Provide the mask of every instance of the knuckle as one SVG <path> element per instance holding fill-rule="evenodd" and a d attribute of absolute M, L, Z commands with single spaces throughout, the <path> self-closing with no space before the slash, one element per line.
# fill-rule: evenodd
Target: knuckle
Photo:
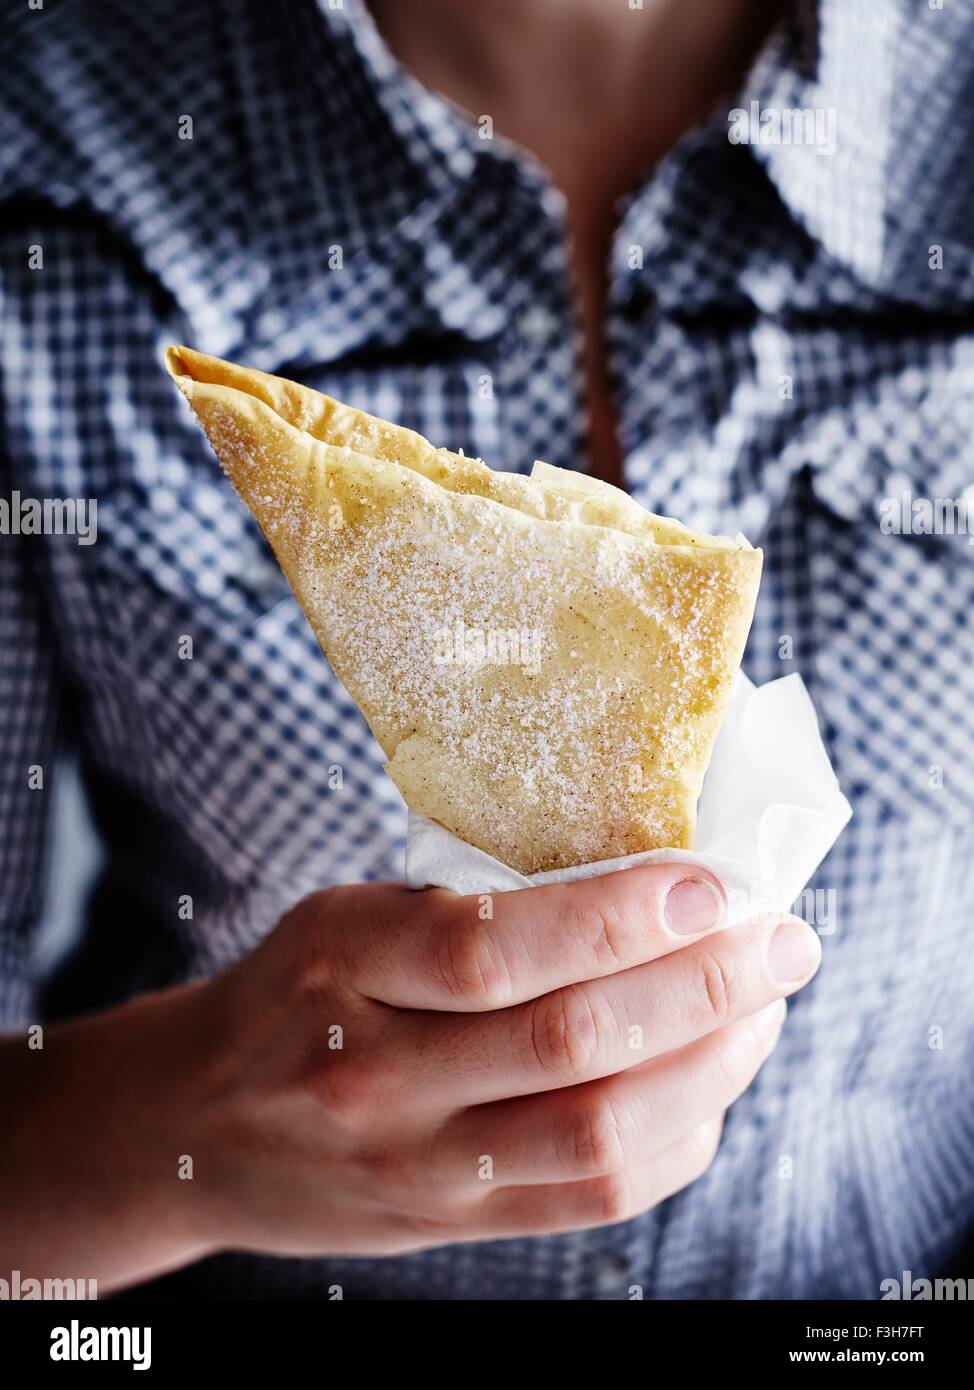
<path fill-rule="evenodd" d="M 351 999 L 358 995 L 364 971 L 364 961 L 360 933 L 336 930 L 336 923 L 367 921 L 376 910 L 363 896 L 358 885 L 338 885 L 313 893 L 301 901 L 291 913 L 290 923 L 296 954 L 294 965 L 300 988 L 311 998 L 322 997 L 330 990 Z"/>
<path fill-rule="evenodd" d="M 533 1060 L 544 1073 L 560 1079 L 583 1077 L 588 1074 L 600 1053 L 602 1029 L 587 990 L 580 986 L 569 986 L 542 997 L 533 1003 L 530 1010 L 530 1049 Z"/>
<path fill-rule="evenodd" d="M 705 1023 L 712 1026 L 724 1023 L 730 1017 L 732 1004 L 732 983 L 729 972 L 716 951 L 703 951 L 697 959 L 695 977 L 695 991 L 699 1008 Z"/>
<path fill-rule="evenodd" d="M 288 945 L 287 967 L 301 984 L 306 984 L 312 989 L 325 989 L 334 976 L 336 959 L 335 943 L 328 926 L 334 912 L 341 911 L 341 889 L 327 889 L 312 894 L 296 903 L 282 919 L 269 941 L 279 932 Z"/>
<path fill-rule="evenodd" d="M 432 1246 L 437 1246 L 454 1244 L 463 1239 L 465 1231 L 470 1230 L 466 1220 L 468 1214 L 464 1209 L 439 1211 L 422 1209 L 412 1209 L 398 1214 L 397 1224 L 403 1236 L 399 1254 L 426 1249 Z"/>
<path fill-rule="evenodd" d="M 689 1138 L 689 1158 L 690 1170 L 694 1179 L 699 1177 L 711 1167 L 719 1149 L 723 1126 L 723 1116 L 700 1127 Z"/>
<path fill-rule="evenodd" d="M 602 898 L 596 911 L 596 924 L 597 928 L 596 951 L 600 964 L 617 969 L 624 969 L 633 963 L 637 956 L 636 946 L 640 936 L 639 925 L 634 914 L 626 911 L 610 892 Z"/>
<path fill-rule="evenodd" d="M 607 1097 L 591 1100 L 576 1109 L 569 1117 L 564 1140 L 560 1148 L 562 1161 L 568 1174 L 591 1176 L 608 1175 L 623 1169 L 626 1162 L 626 1145 L 623 1125 L 616 1105 Z"/>
<path fill-rule="evenodd" d="M 595 1223 L 605 1225 L 614 1224 L 628 1219 L 633 1213 L 630 1184 L 625 1173 L 613 1173 L 597 1179 L 592 1185 L 591 1191 L 593 1212 Z"/>
<path fill-rule="evenodd" d="M 753 1074 L 758 1062 L 757 1040 L 752 1035 L 745 1038 L 720 1036 L 716 1039 L 712 1058 L 719 1090 L 730 1099 L 736 1097 L 744 1088 Z"/>
<path fill-rule="evenodd" d="M 638 946 L 644 934 L 636 914 L 625 908 L 613 888 L 606 887 L 593 904 L 588 898 L 581 907 L 579 895 L 567 891 L 562 901 L 561 914 L 564 926 L 571 935 L 591 942 L 597 964 L 601 969 L 611 971 L 627 968 L 638 959 Z"/>
<path fill-rule="evenodd" d="M 359 1172 L 373 1188 L 406 1190 L 410 1188 L 411 1167 L 405 1150 L 394 1142 L 362 1146 L 354 1153 L 354 1162 Z"/>
<path fill-rule="evenodd" d="M 371 1061 L 337 1053 L 328 1053 L 325 1058 L 310 1057 L 304 1071 L 303 1081 L 305 1089 L 330 1117 L 346 1127 L 354 1129 L 364 1127 L 369 1116 L 381 1113 L 383 1102 L 379 1087 L 380 1071 Z"/>
<path fill-rule="evenodd" d="M 445 990 L 448 997 L 469 1011 L 490 1011 L 506 1007 L 513 999 L 513 984 L 510 971 L 501 951 L 484 923 L 479 921 L 474 925 L 464 922 L 457 923 L 455 915 L 435 933 L 433 952 L 437 980 Z"/>

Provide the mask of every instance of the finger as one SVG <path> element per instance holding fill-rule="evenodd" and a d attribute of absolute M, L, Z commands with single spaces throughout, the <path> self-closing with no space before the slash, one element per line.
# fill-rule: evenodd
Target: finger
<path fill-rule="evenodd" d="M 634 1169 L 576 1182 L 500 1189 L 490 1195 L 472 1224 L 479 1238 L 506 1238 L 520 1235 L 549 1234 L 589 1228 L 631 1220 L 699 1178 L 710 1167 L 719 1147 L 723 1117 L 716 1117 Z"/>
<path fill-rule="evenodd" d="M 647 865 L 581 881 L 482 896 L 460 896 L 442 889 L 389 893 L 337 933 L 336 944 L 356 989 L 368 997 L 401 1008 L 463 1012 L 492 1011 L 537 998 L 564 985 L 607 976 L 666 955 L 719 926 L 727 901 L 719 881 L 705 870 L 684 864 Z"/>
<path fill-rule="evenodd" d="M 669 1054 L 622 1073 L 572 1088 L 480 1106 L 461 1112 L 439 1138 L 437 1168 L 442 1182 L 476 1187 L 489 1157 L 492 1181 L 501 1186 L 579 1181 L 620 1171 L 648 1160 L 729 1107 L 749 1085 L 778 1040 L 787 1009 L 783 999 L 768 1007 Z"/>
<path fill-rule="evenodd" d="M 404 1015 L 404 1036 L 412 1039 L 412 1058 L 423 1070 L 416 1084 L 425 1084 L 458 1107 L 562 1088 L 614 1074 L 681 1047 L 800 988 L 816 970 L 822 953 L 817 934 L 798 917 L 760 919 L 719 933 L 651 963 L 602 979 L 569 986 L 526 1004 L 484 1015 Z"/>

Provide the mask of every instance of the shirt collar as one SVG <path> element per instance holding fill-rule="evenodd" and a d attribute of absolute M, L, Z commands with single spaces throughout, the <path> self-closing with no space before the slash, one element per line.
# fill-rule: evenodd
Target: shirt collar
<path fill-rule="evenodd" d="M 398 62 L 379 33 L 372 16 L 363 0 L 344 0 L 339 8 L 332 8 L 328 0 L 314 0 L 333 41 L 358 62 L 384 116 L 406 155 L 435 190 L 448 190 L 471 177 L 477 164 L 477 133 L 471 123 L 454 110 L 446 100 L 429 91 Z"/>
<path fill-rule="evenodd" d="M 429 92 L 392 57 L 362 0 L 346 0 L 334 10 L 326 0 L 311 0 L 286 9 L 290 49 L 300 67 L 294 79 L 307 94 L 301 140 L 296 146 L 293 128 L 280 118 L 274 86 L 280 75 L 265 76 L 245 26 L 238 26 L 237 62 L 247 95 L 245 137 L 261 170 L 261 229 L 252 249 L 266 287 L 261 299 L 236 327 L 254 364 L 273 371 L 282 362 L 331 361 L 373 342 L 375 319 L 356 312 L 356 297 L 386 295 L 401 311 L 385 318 L 403 332 L 420 331 L 434 324 L 479 340 L 496 335 L 503 325 L 503 306 L 491 302 L 466 264 L 462 249 L 445 237 L 451 207 L 466 195 L 480 159 L 491 156 L 473 123 L 443 99 Z M 397 283 L 404 256 L 427 266 L 418 286 Z M 336 244 L 343 253 L 342 273 L 329 273 L 327 255 Z"/>
<path fill-rule="evenodd" d="M 782 140 L 752 143 L 747 151 L 796 225 L 808 234 L 815 249 L 848 276 L 852 295 L 864 303 L 868 295 L 951 311 L 974 297 L 974 241 L 968 193 L 974 173 L 974 149 L 969 138 L 972 23 L 968 6 L 937 7 L 900 0 L 878 5 L 871 0 L 800 0 L 760 53 L 734 105 L 775 117 L 814 116 L 816 138 L 791 144 Z M 934 242 L 942 249 L 942 270 L 933 275 L 927 260 Z"/>
<path fill-rule="evenodd" d="M 771 35 L 738 93 L 676 145 L 630 201 L 616 240 L 616 300 L 648 287 L 661 302 L 686 309 L 748 297 L 771 311 L 788 300 L 817 244 L 863 286 L 883 291 L 897 219 L 892 187 L 876 197 L 877 146 L 888 123 L 890 55 L 881 51 L 855 108 L 873 116 L 838 132 L 845 151 L 831 156 L 771 145 L 731 150 L 727 137 L 727 109 L 752 101 L 780 107 L 831 104 L 846 110 L 853 95 L 843 95 L 848 47 L 862 44 L 866 21 L 860 0 L 802 0 Z M 504 307 L 477 294 L 463 245 L 449 243 L 449 211 L 490 164 L 505 163 L 517 172 L 514 187 L 537 200 L 539 213 L 559 224 L 558 197 L 535 161 L 500 138 L 482 141 L 473 121 L 419 83 L 392 55 L 362 0 L 346 0 L 336 9 L 326 0 L 310 0 L 288 12 L 299 17 L 295 45 L 302 57 L 309 93 L 318 92 L 323 116 L 317 127 L 334 153 L 326 170 L 312 170 L 305 195 L 311 235 L 295 239 L 292 227 L 281 227 L 282 254 L 303 264 L 305 293 L 294 296 L 273 285 L 272 317 L 278 322 L 290 307 L 314 337 L 314 321 L 332 310 L 339 285 L 321 274 L 319 245 L 335 239 L 346 243 L 348 265 L 377 274 L 396 240 L 409 239 L 429 264 L 421 297 L 452 329 L 480 339 L 498 331 Z M 715 195 L 700 210 L 708 226 L 720 202 L 729 220 L 721 239 L 741 246 L 739 259 L 709 256 L 709 232 L 695 249 L 673 244 L 674 203 L 707 191 Z M 784 256 L 763 237 L 735 237 L 734 216 L 746 209 L 750 225 L 764 202 L 770 217 L 781 204 L 810 237 L 793 237 Z M 253 138 L 279 139 L 274 121 L 258 109 Z M 888 26 L 885 49 L 895 47 L 903 67 L 903 26 Z M 623 262 L 632 243 L 644 250 L 645 270 L 633 272 Z M 288 180 L 296 160 L 282 147 L 272 165 Z M 268 200 L 269 206 L 294 207 L 294 197 Z M 775 276 L 767 274 L 767 258 L 774 251 Z M 679 263 L 690 255 L 692 275 Z M 429 255 L 430 238 L 437 243 L 437 256 Z M 460 277 L 465 293 L 452 293 Z M 352 225 L 342 227 L 344 208 Z"/>

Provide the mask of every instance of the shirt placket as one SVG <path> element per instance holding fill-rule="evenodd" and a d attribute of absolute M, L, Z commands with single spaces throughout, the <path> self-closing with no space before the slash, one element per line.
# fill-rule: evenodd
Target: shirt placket
<path fill-rule="evenodd" d="M 535 458 L 567 468 L 584 467 L 586 457 L 582 397 L 580 330 L 572 286 L 564 197 L 527 161 L 505 152 L 494 156 L 490 176 L 502 230 L 495 232 L 504 273 L 500 287 L 506 323 L 496 345 L 493 386 L 497 401 L 498 431 L 503 456 L 487 461 L 511 471 L 529 472 Z"/>

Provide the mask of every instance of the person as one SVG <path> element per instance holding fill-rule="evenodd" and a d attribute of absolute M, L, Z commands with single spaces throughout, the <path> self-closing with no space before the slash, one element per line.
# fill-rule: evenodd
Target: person
<path fill-rule="evenodd" d="M 0 1159 L 0 1263 L 39 1276 L 76 1274 L 129 1297 L 654 1298 L 878 1297 L 883 1278 L 935 1273 L 957 1258 L 972 1227 L 969 925 L 974 685 L 967 632 L 974 577 L 967 537 L 913 524 L 912 499 L 961 499 L 970 475 L 974 18 L 915 0 L 776 6 L 753 0 L 529 0 L 258 4 L 209 0 L 186 17 L 155 1 L 79 3 L 8 14 L 1 42 L 7 80 L 0 104 L 3 484 L 11 524 L 0 539 L 4 648 L 0 679 L 0 1094 L 8 1121 Z M 320 653 L 267 549 L 161 368 L 170 340 L 292 377 L 501 467 L 527 470 L 535 457 L 619 481 L 650 509 L 764 546 L 766 572 L 744 668 L 757 683 L 800 670 L 855 816 L 795 914 L 720 931 L 725 894 L 712 875 L 673 864 L 504 896 L 485 921 L 475 900 L 400 886 L 404 811 L 363 723 Z M 74 747 L 106 856 L 76 943 L 55 971 L 37 968 L 51 801 L 65 749 Z M 17 506 L 56 497 L 97 503 L 97 543 L 13 525 Z"/>

